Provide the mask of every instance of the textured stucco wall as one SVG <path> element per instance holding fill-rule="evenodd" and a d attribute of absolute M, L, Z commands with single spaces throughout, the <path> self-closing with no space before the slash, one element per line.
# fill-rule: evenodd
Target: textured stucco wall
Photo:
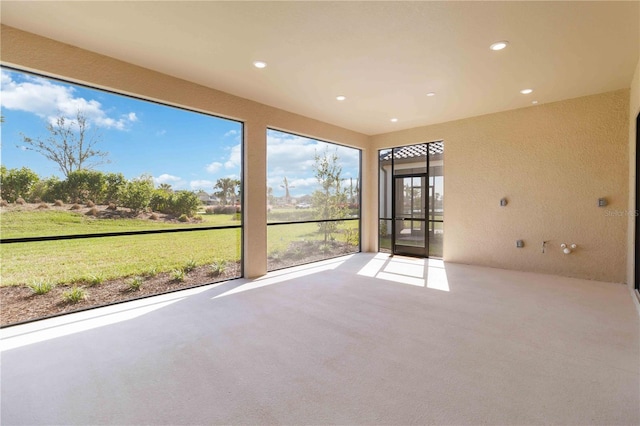
<path fill-rule="evenodd" d="M 445 259 L 451 261 L 620 282 L 626 279 L 627 218 L 605 216 L 606 210 L 625 210 L 628 205 L 629 90 L 621 91 L 462 120 L 371 137 L 241 98 L 2 25 L 2 63 L 18 67 L 243 121 L 245 125 L 245 275 L 252 277 L 266 272 L 266 127 L 272 127 L 357 147 L 363 149 L 363 223 L 362 244 L 365 251 L 376 250 L 377 220 L 377 148 L 444 139 L 446 141 L 445 164 Z M 576 243 L 581 247 L 571 256 L 562 255 L 559 246 L 561 242 Z M 597 197 L 607 196 L 611 204 L 605 209 L 596 207 Z M 504 195 L 511 201 L 507 207 L 499 208 L 498 202 Z M 525 239 L 526 248 L 515 249 L 515 239 Z M 638 98 L 638 74 L 636 70 L 633 97 Z M 549 240 L 547 253 L 541 254 L 542 240 Z"/>
<path fill-rule="evenodd" d="M 244 272 L 247 277 L 260 276 L 266 272 L 266 128 L 271 127 L 363 149 L 363 157 L 367 156 L 368 136 L 265 105 L 120 61 L 3 25 L 1 29 L 1 59 L 3 64 L 37 72 L 127 94 L 238 120 L 244 122 L 245 141 L 244 162 L 245 183 L 244 206 L 245 217 Z M 363 227 L 375 218 L 363 210 Z M 369 235 L 363 235 L 363 248 L 371 245 Z M 363 197 L 368 197 L 367 189 L 363 187 Z"/>
<path fill-rule="evenodd" d="M 626 276 L 627 217 L 609 216 L 608 212 L 626 210 L 628 203 L 628 142 L 629 90 L 612 92 L 402 131 L 371 137 L 375 149 L 414 143 L 441 140 L 445 140 L 445 198 L 444 258 L 448 261 L 624 283 Z M 574 253 L 565 256 L 559 247 L 562 242 L 580 246 Z M 610 204 L 605 208 L 598 208 L 598 197 L 606 197 Z M 509 206 L 499 207 L 499 199 L 508 197 Z M 525 247 L 518 249 L 515 244 L 518 239 L 525 240 Z M 545 254 L 541 250 L 543 241 L 548 241 Z"/>
<path fill-rule="evenodd" d="M 636 208 L 635 188 L 636 170 L 636 118 L 640 112 L 640 60 L 637 66 L 631 83 L 629 109 L 629 197 L 628 212 L 634 212 Z M 628 249 L 627 256 L 627 282 L 632 288 L 634 284 L 635 252 L 635 218 L 632 214 L 628 216 L 628 226 L 627 245 Z"/>

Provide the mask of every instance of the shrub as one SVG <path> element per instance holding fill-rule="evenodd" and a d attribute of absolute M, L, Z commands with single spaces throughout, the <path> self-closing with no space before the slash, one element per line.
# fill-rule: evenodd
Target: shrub
<path fill-rule="evenodd" d="M 189 219 L 186 214 L 183 214 L 179 216 L 178 220 L 181 222 L 188 222 L 189 220 Z"/>
<path fill-rule="evenodd" d="M 78 302 L 87 298 L 87 294 L 85 290 L 80 287 L 75 286 L 71 289 L 63 292 L 63 300 L 68 303 L 72 303 L 74 304 Z"/>
<path fill-rule="evenodd" d="M 75 202 L 83 203 L 90 199 L 96 200 L 100 200 L 104 197 L 104 193 L 106 189 L 106 183 L 105 176 L 102 172 L 90 170 L 76 170 L 68 174 L 65 183 L 66 194 L 71 199 L 77 201 Z"/>
<path fill-rule="evenodd" d="M 179 191 L 171 195 L 171 204 L 170 209 L 172 214 L 177 215 L 185 215 L 189 217 L 195 215 L 197 211 L 200 204 L 200 200 L 195 192 L 189 191 Z"/>
<path fill-rule="evenodd" d="M 200 205 L 200 200 L 197 195 L 197 194 L 191 191 L 179 191 L 172 193 L 162 189 L 157 189 L 153 191 L 149 204 L 149 206 L 152 210 L 177 216 L 185 215 L 188 217 L 195 215 Z"/>
<path fill-rule="evenodd" d="M 226 261 L 224 260 L 215 260 L 210 266 L 210 274 L 213 276 L 217 276 L 221 275 L 225 272 L 226 268 Z"/>
<path fill-rule="evenodd" d="M 86 203 L 86 207 L 89 207 L 90 208 L 95 206 L 95 203 L 93 201 L 89 200 Z"/>
<path fill-rule="evenodd" d="M 57 199 L 69 199 L 66 193 L 65 182 L 61 181 L 56 177 L 49 177 L 35 183 L 31 189 L 30 194 L 30 199 L 34 201 L 39 198 L 42 201 L 52 203 Z"/>
<path fill-rule="evenodd" d="M 19 205 L 24 205 L 26 203 L 24 199 L 21 197 L 20 197 L 16 199 L 15 203 Z"/>
<path fill-rule="evenodd" d="M 155 277 L 157 274 L 158 276 L 159 271 L 157 266 L 153 266 L 148 269 L 145 274 L 148 277 Z"/>
<path fill-rule="evenodd" d="M 51 282 L 41 280 L 39 281 L 35 281 L 31 282 L 28 286 L 34 294 L 41 295 L 48 293 L 54 286 Z"/>
<path fill-rule="evenodd" d="M 56 201 L 55 199 L 54 206 L 61 207 L 64 205 L 63 201 L 58 199 Z"/>
<path fill-rule="evenodd" d="M 154 211 L 166 213 L 170 213 L 171 200 L 172 194 L 166 191 L 159 189 L 154 190 L 149 203 L 149 207 Z"/>
<path fill-rule="evenodd" d="M 185 280 L 186 276 L 185 272 L 181 269 L 173 269 L 170 273 L 171 280 L 175 282 L 182 282 Z"/>
<path fill-rule="evenodd" d="M 193 220 L 198 221 L 202 221 L 203 219 L 204 218 L 200 215 L 194 215 L 192 218 Z"/>
<path fill-rule="evenodd" d="M 205 213 L 208 214 L 214 214 L 216 209 L 216 207 L 210 206 L 205 208 Z"/>
<path fill-rule="evenodd" d="M 215 214 L 229 214 L 240 213 L 240 208 L 235 206 L 214 206 L 212 209 L 212 213 Z"/>
<path fill-rule="evenodd" d="M 131 291 L 139 291 L 142 286 L 143 282 L 143 278 L 139 276 L 137 276 L 128 281 L 128 290 Z"/>
<path fill-rule="evenodd" d="M 40 203 L 37 208 L 40 209 L 47 209 L 49 208 L 48 204 L 44 203 Z"/>
<path fill-rule="evenodd" d="M 4 199 L 10 202 L 15 202 L 19 199 L 29 198 L 30 192 L 32 188 L 39 180 L 39 176 L 29 168 L 25 167 L 18 169 L 7 169 L 3 165 L 0 169 L 0 196 Z"/>
<path fill-rule="evenodd" d="M 102 284 L 104 281 L 104 276 L 100 274 L 96 275 L 90 275 L 86 280 L 88 286 L 94 286 Z"/>
<path fill-rule="evenodd" d="M 104 175 L 105 179 L 104 201 L 108 203 L 117 203 L 119 200 L 119 195 L 126 183 L 126 179 L 122 173 L 108 173 Z"/>
<path fill-rule="evenodd" d="M 123 206 L 129 208 L 135 214 L 136 214 L 148 207 L 153 193 L 153 182 L 151 176 L 144 175 L 126 183 L 121 189 L 119 196 Z"/>
<path fill-rule="evenodd" d="M 5 200 L 0 200 L 0 206 L 3 207 L 8 207 L 9 205 L 9 203 Z"/>
<path fill-rule="evenodd" d="M 81 206 L 78 204 L 77 203 L 73 204 L 70 208 L 70 210 L 77 210 L 81 209 Z"/>
<path fill-rule="evenodd" d="M 196 261 L 193 259 L 189 259 L 185 264 L 183 268 L 182 268 L 186 274 L 196 269 L 197 265 Z"/>
<path fill-rule="evenodd" d="M 358 229 L 346 229 L 344 232 L 345 238 L 345 242 L 350 245 L 355 246 L 359 245 L 359 233 Z"/>

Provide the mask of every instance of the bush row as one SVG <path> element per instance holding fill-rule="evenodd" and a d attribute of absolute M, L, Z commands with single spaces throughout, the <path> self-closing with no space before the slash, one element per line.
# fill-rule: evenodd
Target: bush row
<path fill-rule="evenodd" d="M 46 202 L 54 203 L 57 199 L 67 203 L 80 203 L 113 204 L 128 208 L 136 213 L 149 208 L 155 211 L 179 216 L 183 214 L 191 218 L 197 211 L 200 201 L 196 194 L 191 191 L 179 191 L 173 192 L 154 188 L 152 176 L 145 175 L 128 181 L 121 173 L 105 173 L 97 171 L 82 170 L 69 173 L 65 180 L 61 180 L 56 177 L 41 178 L 29 168 L 11 169 L 1 166 L 0 171 L 0 198 L 9 202 L 15 202 L 20 199 L 33 203 Z"/>
<path fill-rule="evenodd" d="M 210 206 L 205 209 L 206 214 L 232 214 L 241 213 L 241 208 L 238 206 Z"/>

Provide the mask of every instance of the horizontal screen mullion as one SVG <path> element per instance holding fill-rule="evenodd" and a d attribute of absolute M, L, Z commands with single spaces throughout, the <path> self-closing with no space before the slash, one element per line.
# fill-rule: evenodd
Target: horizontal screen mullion
<path fill-rule="evenodd" d="M 326 219 L 314 220 L 298 221 L 276 222 L 271 222 L 267 223 L 268 226 L 275 225 L 290 225 L 294 224 L 315 223 L 332 222 L 349 221 L 360 220 L 360 216 L 356 218 L 334 219 Z"/>
<path fill-rule="evenodd" d="M 153 234 L 174 233 L 200 231 L 226 229 L 232 229 L 241 228 L 243 225 L 233 225 L 229 226 L 207 227 L 180 228 L 159 230 L 151 230 L 129 231 L 87 234 L 66 235 L 54 236 L 46 236 L 30 237 L 14 238 L 0 239 L 0 244 L 47 241 L 79 239 L 96 238 L 123 236 L 142 235 Z"/>

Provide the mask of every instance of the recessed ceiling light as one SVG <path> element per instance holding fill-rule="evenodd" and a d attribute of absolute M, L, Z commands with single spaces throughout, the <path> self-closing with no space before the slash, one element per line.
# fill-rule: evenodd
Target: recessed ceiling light
<path fill-rule="evenodd" d="M 536 104 L 539 102 L 537 100 L 533 100 L 532 103 L 532 104 Z"/>
<path fill-rule="evenodd" d="M 254 61 L 253 64 L 256 68 L 260 68 L 261 69 L 266 67 L 268 65 L 265 62 L 261 61 Z"/>
<path fill-rule="evenodd" d="M 436 95 L 436 93 L 434 92 L 429 92 L 428 91 L 427 96 L 431 97 Z"/>
<path fill-rule="evenodd" d="M 391 118 L 390 121 L 395 123 L 396 122 L 399 120 L 396 118 Z"/>
<path fill-rule="evenodd" d="M 490 45 L 490 49 L 494 51 L 498 51 L 503 49 L 507 47 L 509 43 L 508 41 L 499 41 Z"/>
<path fill-rule="evenodd" d="M 343 101 L 347 98 L 345 97 L 346 96 L 340 95 L 335 98 L 339 101 Z"/>
<path fill-rule="evenodd" d="M 522 94 L 529 94 L 533 92 L 533 90 L 531 89 L 524 89 L 519 92 Z"/>

